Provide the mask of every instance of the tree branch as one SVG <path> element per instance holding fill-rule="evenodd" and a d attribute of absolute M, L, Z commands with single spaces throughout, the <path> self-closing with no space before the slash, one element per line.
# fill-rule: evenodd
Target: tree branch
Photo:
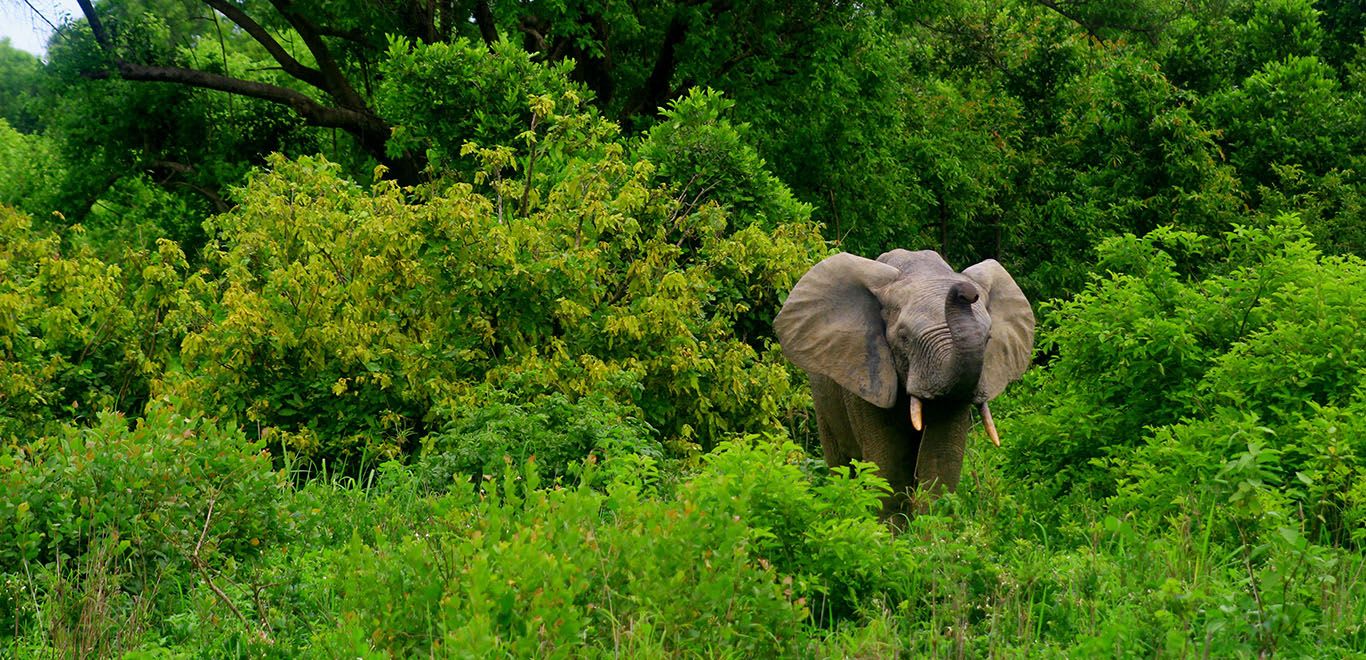
<path fill-rule="evenodd" d="M 387 128 L 381 120 L 368 113 L 347 108 L 331 108 L 323 105 L 299 91 L 271 84 L 233 78 L 213 73 L 180 67 L 143 65 L 120 61 L 116 65 L 120 77 L 126 80 L 173 83 L 219 91 L 266 100 L 288 106 L 315 126 L 381 131 L 387 133 Z M 106 77 L 106 73 L 95 73 L 87 76 L 93 78 Z"/>
<path fill-rule="evenodd" d="M 974 29 L 970 26 L 954 28 L 950 23 L 943 25 L 937 25 L 919 18 L 915 18 L 911 21 L 920 27 L 935 33 L 966 40 L 969 42 L 967 49 L 973 51 L 986 61 L 991 67 L 1004 74 L 1009 74 L 1009 69 L 991 49 L 990 38 L 989 34 Z"/>
<path fill-rule="evenodd" d="M 242 623 L 244 627 L 249 630 L 252 628 L 251 624 L 222 589 L 215 584 L 209 572 L 207 563 L 199 554 L 208 531 L 216 500 L 211 498 L 202 531 L 197 544 L 189 557 L 209 588 L 229 609 Z M 260 639 L 267 643 L 273 643 L 266 629 L 262 628 L 256 631 Z"/>
<path fill-rule="evenodd" d="M 84 14 L 91 28 L 92 33 L 97 42 L 103 50 L 112 53 L 112 44 L 109 39 L 108 33 L 94 10 L 91 0 L 77 0 L 78 5 Z"/>
<path fill-rule="evenodd" d="M 1098 35 L 1094 26 L 1077 14 L 1067 11 L 1057 2 L 1053 0 L 1036 0 L 1039 5 L 1049 9 L 1079 26 L 1086 32 L 1088 36 L 1098 43 L 1105 41 Z"/>
<path fill-rule="evenodd" d="M 357 29 L 346 30 L 324 26 L 316 26 L 317 33 L 321 36 L 332 37 L 349 41 L 362 46 L 368 46 L 369 44 L 364 33 Z"/>
<path fill-rule="evenodd" d="M 115 53 L 108 34 L 89 0 L 76 0 L 86 17 L 97 42 L 113 57 L 120 77 L 127 80 L 175 83 L 257 98 L 289 106 L 302 117 L 318 126 L 377 131 L 388 133 L 387 127 L 377 118 L 367 112 L 350 109 L 329 108 L 296 90 L 260 82 L 244 80 L 188 68 L 167 66 L 152 66 L 126 62 Z M 106 71 L 87 74 L 91 78 L 106 77 Z"/>
<path fill-rule="evenodd" d="M 269 32 L 237 6 L 225 0 L 204 0 L 205 4 L 222 14 L 241 28 L 261 45 L 281 66 L 286 73 L 322 91 L 329 91 L 321 71 L 304 65 L 287 52 Z"/>
<path fill-rule="evenodd" d="M 32 4 L 31 0 L 23 0 L 23 2 L 32 12 L 35 15 L 40 19 L 55 33 L 57 30 L 57 26 L 52 23 L 47 17 Z"/>
<path fill-rule="evenodd" d="M 212 204 L 218 214 L 229 212 L 230 207 L 218 192 L 191 182 L 187 180 L 170 180 L 179 175 L 187 178 L 195 173 L 195 168 L 189 164 L 166 160 L 153 160 L 145 164 L 149 171 L 164 171 L 168 173 L 166 177 L 158 183 L 162 185 L 174 185 L 190 189 L 201 194 Z"/>
<path fill-rule="evenodd" d="M 339 66 L 314 25 L 293 9 L 291 0 L 269 0 L 273 5 L 300 36 L 316 60 L 328 93 L 344 106 L 356 109 L 367 108 L 367 105 L 342 73 Z"/>
<path fill-rule="evenodd" d="M 86 73 L 86 77 L 98 79 L 116 75 L 127 81 L 163 82 L 201 88 L 260 99 L 288 107 L 312 126 L 343 129 L 355 138 L 363 150 L 388 167 L 393 177 L 406 186 L 421 181 L 423 160 L 420 156 L 388 157 L 386 143 L 391 134 L 391 127 L 371 111 L 344 76 L 311 23 L 290 12 L 287 0 L 271 0 L 301 36 L 319 63 L 320 88 L 336 100 L 340 107 L 330 107 L 295 89 L 182 67 L 139 64 L 126 61 L 117 52 L 108 32 L 93 8 L 92 0 L 77 0 L 97 42 L 113 62 L 114 72 L 107 69 Z M 311 71 L 280 49 L 285 58 L 306 71 Z M 212 6 L 224 0 L 204 0 Z M 247 23 L 254 24 L 248 16 Z"/>
<path fill-rule="evenodd" d="M 1105 41 L 1099 34 L 1100 29 L 1118 30 L 1142 35 L 1151 43 L 1156 44 L 1161 31 L 1179 16 L 1180 11 L 1164 16 L 1155 16 L 1153 22 L 1145 25 L 1130 23 L 1113 22 L 1104 20 L 1088 20 L 1074 11 L 1069 10 L 1063 6 L 1064 3 L 1057 0 L 1034 0 L 1040 5 L 1075 23 L 1085 31 L 1089 37 L 1098 42 Z"/>

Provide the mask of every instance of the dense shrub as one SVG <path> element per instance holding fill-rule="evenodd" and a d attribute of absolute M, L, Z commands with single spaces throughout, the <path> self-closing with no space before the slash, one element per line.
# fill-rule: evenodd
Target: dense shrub
<path fill-rule="evenodd" d="M 65 234 L 36 230 L 27 216 L 0 205 L 0 440 L 15 442 L 32 439 L 61 419 L 89 419 L 102 408 L 139 413 L 153 379 L 157 378 L 177 346 L 181 329 L 165 318 L 183 302 L 185 259 L 177 244 L 159 240 L 154 251 L 135 249 L 125 251 L 121 265 L 103 261 L 90 247 L 74 242 L 82 232 L 76 228 Z"/>
<path fill-rule="evenodd" d="M 258 442 L 249 441 L 239 427 L 198 417 L 184 417 L 169 402 L 157 402 L 147 408 L 147 415 L 133 424 L 117 413 L 101 413 L 95 425 L 87 428 L 69 428 L 0 454 L 0 571 L 19 571 L 24 562 L 48 562 L 59 556 L 80 557 L 95 540 L 113 537 L 123 542 L 121 549 L 150 562 L 187 562 L 204 532 L 203 558 L 220 553 L 239 557 L 253 554 L 258 546 L 281 537 L 286 531 L 283 507 L 284 480 Z"/>
<path fill-rule="evenodd" d="M 516 401 L 504 391 L 481 386 L 478 407 L 442 413 L 449 421 L 441 430 L 424 438 L 421 458 L 417 469 L 426 483 L 438 487 L 451 487 L 453 478 L 500 474 L 506 460 L 518 465 L 533 460 L 544 478 L 552 481 L 567 476 L 572 464 L 586 460 L 591 455 L 600 460 L 627 455 L 640 455 L 657 460 L 663 457 L 663 451 L 649 425 L 640 419 L 639 411 L 596 393 L 571 401 L 565 394 L 555 393 L 525 402 Z"/>
<path fill-rule="evenodd" d="M 339 178 L 337 167 L 319 159 L 273 160 L 273 170 L 252 179 L 237 210 L 211 220 L 213 238 L 206 256 L 218 292 L 204 305 L 215 311 L 183 341 L 184 374 L 169 387 L 218 414 L 241 416 L 296 451 L 316 458 L 395 456 L 444 423 L 441 412 L 477 408 L 472 387 L 485 381 L 527 397 L 559 391 L 573 399 L 596 391 L 637 408 L 675 449 L 741 429 L 777 429 L 792 405 L 793 373 L 769 340 L 768 321 L 784 293 L 825 250 L 816 229 L 780 187 L 772 190 L 782 214 L 738 227 L 715 201 L 694 204 L 655 181 L 650 161 L 627 161 L 622 148 L 566 98 L 532 100 L 550 130 L 566 130 L 531 182 L 503 178 L 510 148 L 471 147 L 481 164 L 480 195 L 467 183 L 425 190 L 416 202 L 389 182 L 363 188 Z M 706 118 L 672 130 L 714 131 L 722 123 L 715 96 L 695 96 L 679 103 L 677 112 Z"/>
<path fill-rule="evenodd" d="M 341 598 L 337 630 L 321 638 L 329 653 L 383 652 L 404 655 L 458 650 L 462 653 L 556 656 L 605 655 L 615 653 L 707 654 L 721 651 L 763 655 L 795 652 L 808 616 L 850 616 L 856 606 L 876 594 L 906 596 L 895 586 L 907 584 L 905 556 L 875 514 L 884 484 L 861 466 L 854 477 L 814 481 L 801 470 L 809 458 L 795 444 L 750 439 L 720 445 L 700 473 L 681 486 L 676 499 L 649 498 L 630 483 L 612 479 L 597 491 L 591 471 L 579 488 L 543 490 L 533 465 L 520 472 L 508 463 L 500 478 L 485 479 L 477 494 L 462 488 L 447 496 L 461 501 L 415 537 L 366 545 L 353 539 L 334 585 Z"/>
<path fill-rule="evenodd" d="M 1045 100 L 1057 126 L 1031 140 L 1019 168 L 1025 191 L 1005 213 L 1015 218 L 998 230 L 1006 233 L 1007 263 L 1025 291 L 1040 298 L 1061 297 L 1080 290 L 1093 270 L 1096 245 L 1124 233 L 1144 234 L 1163 225 L 1203 234 L 1225 232 L 1246 210 L 1237 179 L 1218 148 L 1219 125 L 1199 115 L 1200 98 L 1172 83 L 1156 63 L 1123 50 L 1075 55 L 1080 71 L 1061 80 Z"/>
<path fill-rule="evenodd" d="M 42 62 L 0 42 L 0 657 L 678 656 L 831 657 L 1358 657 L 1366 650 L 1366 346 L 1361 338 L 1365 265 L 1366 235 L 1363 199 L 1366 48 L 1360 3 L 1305 0 L 909 3 L 753 2 L 477 2 L 458 3 L 228 3 L 263 26 L 192 3 L 94 3 L 111 40 L 99 45 L 88 21 L 61 26 Z M 891 247 L 939 249 L 956 266 L 999 257 L 1041 307 L 1040 363 L 997 407 L 1007 449 L 970 444 L 961 487 L 892 532 L 874 516 L 885 485 L 862 463 L 832 471 L 784 437 L 813 442 L 809 392 L 771 340 L 771 319 L 795 279 L 828 251 L 812 218 L 841 249 L 871 257 Z M 253 97 L 174 83 L 190 68 L 213 87 L 236 77 Z"/>
<path fill-rule="evenodd" d="M 813 478 L 804 471 L 818 465 L 815 472 L 826 474 L 823 464 L 809 459 L 796 445 L 748 439 L 727 442 L 706 457 L 706 467 L 681 490 L 679 497 L 714 515 L 733 515 L 752 527 L 753 553 L 783 574 L 794 576 L 802 593 L 810 598 L 815 619 L 824 623 L 853 616 L 861 605 L 878 597 L 894 603 L 911 595 L 906 592 L 914 568 L 903 549 L 893 545 L 890 530 L 875 517 L 887 487 L 869 463 L 839 468 L 828 478 Z"/>
<path fill-rule="evenodd" d="M 1223 141 L 1231 162 L 1248 183 L 1269 185 L 1275 182 L 1274 167 L 1292 165 L 1315 177 L 1322 176 L 1335 169 L 1348 169 L 1353 154 L 1360 154 L 1363 146 L 1362 132 L 1353 128 L 1353 117 L 1361 117 L 1363 103 L 1361 96 L 1343 90 L 1333 69 L 1315 57 L 1291 56 L 1282 60 L 1270 62 L 1246 78 L 1242 85 L 1210 98 L 1207 111 L 1213 121 L 1225 128 Z"/>
<path fill-rule="evenodd" d="M 544 117 L 536 118 L 526 99 L 534 95 L 558 99 L 568 95 L 588 101 L 588 90 L 570 81 L 572 62 L 548 64 L 533 61 L 531 54 L 509 42 L 500 42 L 490 47 L 460 38 L 449 43 L 412 43 L 401 37 L 390 41 L 378 95 L 379 111 L 397 124 L 387 148 L 396 154 L 408 151 L 422 153 L 436 171 L 470 172 L 472 163 L 465 158 L 464 145 L 471 142 L 489 147 L 519 143 L 524 131 L 545 130 Z"/>
<path fill-rule="evenodd" d="M 1101 266 L 1105 273 L 1072 301 L 1057 303 L 1042 334 L 1045 348 L 1057 354 L 1050 367 L 1029 377 L 1038 389 L 1026 397 L 1031 412 L 1018 418 L 1020 441 L 1014 444 L 1012 470 L 1024 477 L 1047 480 L 1059 489 L 1123 495 L 1119 503 L 1159 520 L 1175 506 L 1213 497 L 1236 503 L 1258 494 L 1257 511 L 1289 511 L 1301 505 L 1310 516 L 1310 530 L 1341 542 L 1366 533 L 1359 525 L 1365 513 L 1356 483 L 1366 474 L 1361 438 L 1353 413 L 1361 409 L 1366 381 L 1366 347 L 1359 327 L 1366 311 L 1360 292 L 1366 284 L 1366 264 L 1353 257 L 1322 257 L 1294 217 L 1284 217 L 1263 228 L 1240 228 L 1226 235 L 1223 243 L 1168 229 L 1109 241 L 1102 247 Z M 1210 263 L 1201 273 L 1178 267 L 1178 263 Z M 1195 491 L 1180 485 L 1203 484 Z"/>
<path fill-rule="evenodd" d="M 736 230 L 755 222 L 768 231 L 782 224 L 804 221 L 810 212 L 809 207 L 797 201 L 785 184 L 768 171 L 765 161 L 746 139 L 749 126 L 736 126 L 725 120 L 735 104 L 714 90 L 695 90 L 661 110 L 659 122 L 649 129 L 637 146 L 638 156 L 656 165 L 656 177 L 670 185 L 671 191 L 681 203 L 693 208 L 715 202 L 728 210 Z"/>
<path fill-rule="evenodd" d="M 24 134 L 10 126 L 4 119 L 0 117 L 0 171 L 7 173 L 0 181 L 0 205 L 7 205 L 41 218 L 56 208 L 57 191 L 63 176 L 63 165 L 51 140 L 39 135 Z"/>

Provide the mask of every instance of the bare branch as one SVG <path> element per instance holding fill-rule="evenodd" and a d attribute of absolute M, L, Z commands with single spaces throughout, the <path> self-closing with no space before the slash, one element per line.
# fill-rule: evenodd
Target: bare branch
<path fill-rule="evenodd" d="M 90 0 L 77 0 L 78 5 L 87 19 L 94 37 L 101 48 L 108 52 L 112 52 L 113 47 L 108 34 L 93 7 Z"/>
<path fill-rule="evenodd" d="M 126 80 L 174 83 L 252 97 L 287 105 L 302 117 L 317 126 L 349 129 L 367 129 L 388 134 L 388 130 L 381 120 L 368 113 L 352 109 L 326 107 L 299 91 L 271 84 L 233 78 L 213 73 L 180 67 L 143 65 L 120 61 L 117 65 L 119 76 Z M 98 78 L 108 74 L 94 73 L 89 77 Z"/>
<path fill-rule="evenodd" d="M 368 107 L 344 75 L 322 38 L 316 26 L 294 9 L 291 0 L 269 0 L 272 4 L 297 32 L 316 60 L 328 93 L 344 106 L 357 109 Z"/>
<path fill-rule="evenodd" d="M 201 550 L 210 525 L 216 498 L 210 498 L 208 510 L 198 542 L 189 558 L 213 593 L 219 598 L 242 623 L 244 627 L 250 629 L 251 624 L 222 589 L 217 586 L 210 575 L 207 564 L 200 555 Z M 262 628 L 257 630 L 258 636 L 267 643 L 273 643 L 266 630 Z"/>
<path fill-rule="evenodd" d="M 23 0 L 23 3 L 40 19 L 54 32 L 57 32 L 57 27 L 40 11 L 34 6 L 30 0 Z"/>
<path fill-rule="evenodd" d="M 329 91 L 320 71 L 302 64 L 283 48 L 269 32 L 237 6 L 225 0 L 204 0 L 205 4 L 217 11 L 236 24 L 261 45 L 281 66 L 286 73 L 308 84 L 324 91 Z"/>

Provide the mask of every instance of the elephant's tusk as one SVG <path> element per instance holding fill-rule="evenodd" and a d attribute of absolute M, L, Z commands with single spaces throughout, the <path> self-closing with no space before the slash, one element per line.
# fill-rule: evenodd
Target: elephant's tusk
<path fill-rule="evenodd" d="M 916 396 L 910 396 L 909 417 L 913 428 L 917 431 L 923 431 L 922 403 Z"/>
<path fill-rule="evenodd" d="M 994 423 L 987 403 L 983 402 L 980 407 L 980 412 L 985 429 L 990 439 L 997 448 L 1001 446 L 999 435 Z"/>

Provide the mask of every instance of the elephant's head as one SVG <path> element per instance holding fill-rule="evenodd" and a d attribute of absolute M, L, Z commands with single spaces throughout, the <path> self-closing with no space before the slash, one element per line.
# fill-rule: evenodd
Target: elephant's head
<path fill-rule="evenodd" d="M 994 260 L 988 260 L 957 273 L 934 251 L 893 250 L 875 261 L 845 253 L 829 257 L 812 268 L 795 286 L 773 326 L 786 356 L 806 371 L 827 377 L 872 405 L 886 409 L 903 402 L 906 417 L 918 433 L 934 421 L 934 415 L 925 415 L 928 409 L 979 407 L 990 438 L 999 443 L 986 403 L 1022 374 L 1030 362 L 1035 321 L 1027 299 L 1008 273 Z"/>

